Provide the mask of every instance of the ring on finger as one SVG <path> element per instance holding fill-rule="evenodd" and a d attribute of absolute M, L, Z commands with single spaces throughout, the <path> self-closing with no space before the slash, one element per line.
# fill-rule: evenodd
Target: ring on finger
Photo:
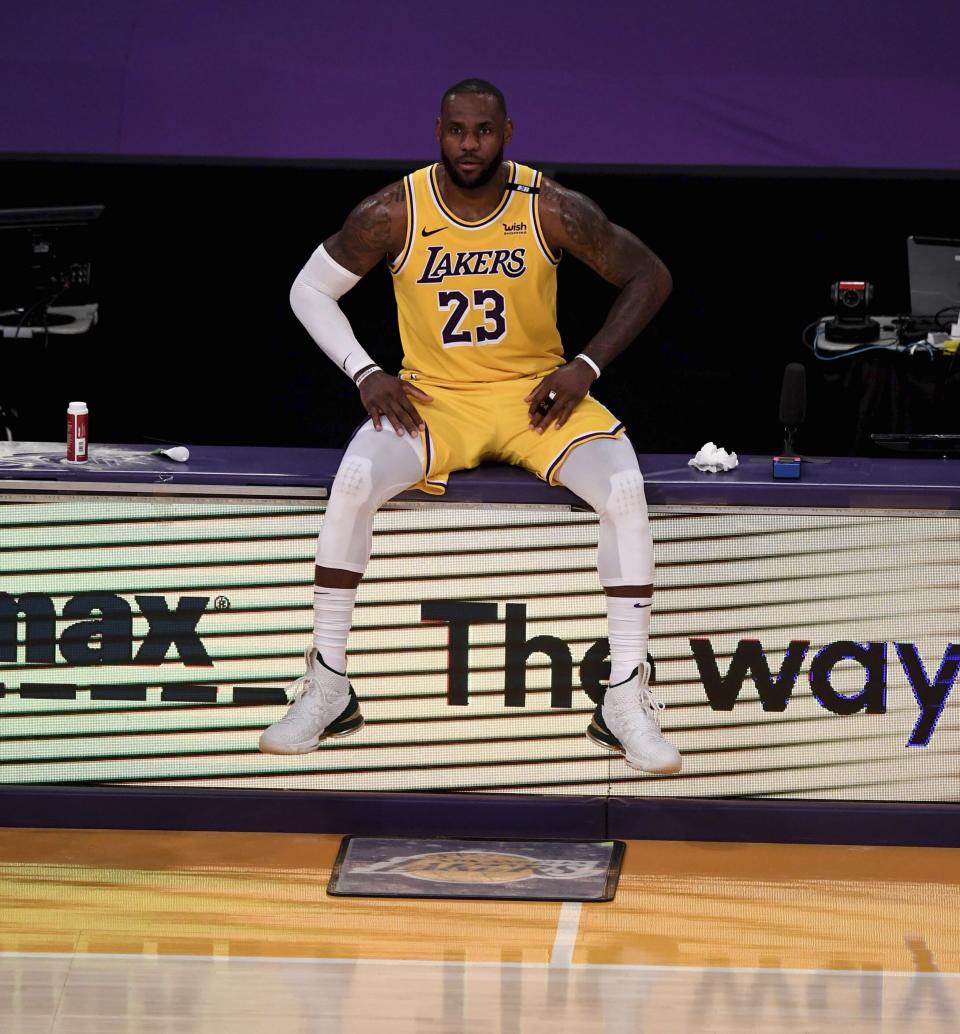
<path fill-rule="evenodd" d="M 539 402 L 536 408 L 537 412 L 543 415 L 547 415 L 556 400 L 556 391 L 552 391 Z"/>

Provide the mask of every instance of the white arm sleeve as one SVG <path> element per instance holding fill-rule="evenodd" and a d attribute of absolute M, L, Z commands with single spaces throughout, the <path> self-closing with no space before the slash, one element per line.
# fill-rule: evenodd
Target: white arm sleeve
<path fill-rule="evenodd" d="M 346 269 L 329 256 L 321 244 L 297 276 L 290 291 L 290 303 L 294 313 L 323 352 L 342 370 L 352 378 L 364 367 L 374 363 L 355 337 L 347 319 L 336 301 L 359 281 L 360 277 Z"/>

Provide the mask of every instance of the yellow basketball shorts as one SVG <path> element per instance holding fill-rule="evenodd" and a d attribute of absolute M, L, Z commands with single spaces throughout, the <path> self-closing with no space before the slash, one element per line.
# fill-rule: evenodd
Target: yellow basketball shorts
<path fill-rule="evenodd" d="M 444 494 L 450 472 L 475 467 L 485 461 L 510 463 L 527 469 L 552 485 L 556 485 L 561 465 L 574 448 L 592 439 L 621 437 L 625 426 L 603 405 L 588 395 L 580 402 L 560 430 L 553 424 L 541 434 L 529 428 L 529 403 L 525 399 L 543 378 L 543 374 L 506 381 L 439 385 L 403 372 L 400 378 L 410 381 L 433 398 L 432 403 L 411 399 L 427 427 L 420 435 L 423 452 L 424 479 L 412 487 L 434 495 Z"/>

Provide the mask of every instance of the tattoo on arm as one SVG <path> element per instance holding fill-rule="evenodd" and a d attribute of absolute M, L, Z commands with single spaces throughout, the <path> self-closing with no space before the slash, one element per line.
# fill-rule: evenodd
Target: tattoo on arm
<path fill-rule="evenodd" d="M 359 203 L 347 218 L 342 228 L 323 243 L 331 258 L 358 275 L 364 275 L 384 257 L 395 253 L 402 247 L 406 228 L 406 209 L 403 183 L 399 182 Z"/>
<path fill-rule="evenodd" d="M 541 194 L 540 212 L 544 230 L 551 248 L 567 250 L 606 280 L 622 289 L 600 331 L 587 346 L 591 357 L 603 366 L 628 346 L 660 308 L 670 293 L 672 282 L 669 272 L 657 256 L 631 232 L 612 223 L 592 200 L 545 178 Z"/>
<path fill-rule="evenodd" d="M 657 275 L 657 267 L 663 268 L 656 256 L 640 240 L 627 230 L 610 222 L 598 205 L 586 196 L 561 187 L 551 181 L 544 181 L 550 185 L 545 191 L 545 207 L 549 206 L 545 218 L 558 237 L 557 246 L 565 249 L 588 265 L 603 278 L 620 287 L 636 277 L 649 277 Z"/>

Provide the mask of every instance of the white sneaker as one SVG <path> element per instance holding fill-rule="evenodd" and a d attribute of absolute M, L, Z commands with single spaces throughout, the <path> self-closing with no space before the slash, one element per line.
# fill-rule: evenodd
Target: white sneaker
<path fill-rule="evenodd" d="M 619 692 L 614 698 L 606 697 L 603 705 L 598 705 L 586 734 L 593 742 L 624 755 L 627 765 L 638 770 L 652 773 L 667 774 L 679 772 L 682 764 L 679 752 L 661 733 L 659 717 L 665 706 L 653 693 L 648 684 L 650 669 L 649 664 L 644 663 L 616 688 L 630 689 L 629 693 Z"/>
<path fill-rule="evenodd" d="M 260 736 L 259 748 L 262 752 L 274 754 L 296 754 L 310 752 L 326 737 L 343 737 L 358 731 L 364 722 L 353 687 L 345 676 L 327 667 L 315 647 L 305 651 L 306 673 L 287 687 L 287 696 L 291 703 L 284 717 L 266 729 Z"/>

